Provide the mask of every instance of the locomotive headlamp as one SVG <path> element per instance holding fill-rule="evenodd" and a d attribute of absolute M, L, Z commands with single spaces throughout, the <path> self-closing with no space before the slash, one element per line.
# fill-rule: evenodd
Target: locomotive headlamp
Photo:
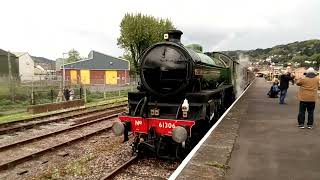
<path fill-rule="evenodd" d="M 155 116 L 159 116 L 160 112 L 159 113 L 160 109 L 154 109 L 154 114 Z"/>
<path fill-rule="evenodd" d="M 182 105 L 182 111 L 189 111 L 189 104 L 187 99 L 185 99 Z"/>
<path fill-rule="evenodd" d="M 187 99 L 185 99 L 182 105 L 183 118 L 187 118 L 189 109 L 189 104 Z"/>
<path fill-rule="evenodd" d="M 186 142 L 184 141 L 186 140 L 188 135 L 187 131 L 184 127 L 180 126 L 177 126 L 177 127 L 173 129 L 172 134 L 172 138 L 175 142 L 180 143 Z"/>
<path fill-rule="evenodd" d="M 164 40 L 168 40 L 169 38 L 169 36 L 166 32 L 164 35 Z"/>
<path fill-rule="evenodd" d="M 124 133 L 125 127 L 123 123 L 121 122 L 114 122 L 112 126 L 112 130 L 113 132 L 116 136 L 120 136 Z"/>

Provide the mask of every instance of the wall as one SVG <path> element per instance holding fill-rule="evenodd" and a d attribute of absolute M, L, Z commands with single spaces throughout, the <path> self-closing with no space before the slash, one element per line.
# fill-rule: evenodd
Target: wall
<path fill-rule="evenodd" d="M 129 83 L 130 78 L 129 75 L 129 71 L 127 70 L 118 70 L 118 84 L 125 84 Z"/>
<path fill-rule="evenodd" d="M 28 53 L 24 53 L 23 55 L 18 56 L 19 60 L 19 73 L 21 81 L 29 81 L 36 80 L 39 78 L 37 77 L 33 77 L 34 75 L 34 62 Z"/>
<path fill-rule="evenodd" d="M 106 83 L 105 74 L 106 71 L 104 70 L 90 70 L 90 84 L 95 85 L 104 84 Z M 117 70 L 117 84 L 120 85 L 124 85 L 129 83 L 130 82 L 130 78 L 129 71 L 127 70 Z M 70 69 L 66 69 L 65 72 L 65 77 L 66 81 L 70 81 L 71 79 Z M 77 72 L 77 83 L 78 85 L 81 81 L 81 79 L 80 70 L 76 70 Z"/>
<path fill-rule="evenodd" d="M 8 76 L 8 56 L 6 55 L 0 55 L 0 76 Z M 11 68 L 12 76 L 15 78 L 19 78 L 19 69 L 18 58 L 17 58 L 14 56 L 10 56 Z"/>
<path fill-rule="evenodd" d="M 91 84 L 104 84 L 105 82 L 105 77 L 104 79 L 105 73 L 105 71 L 101 70 L 91 70 L 90 72 Z"/>

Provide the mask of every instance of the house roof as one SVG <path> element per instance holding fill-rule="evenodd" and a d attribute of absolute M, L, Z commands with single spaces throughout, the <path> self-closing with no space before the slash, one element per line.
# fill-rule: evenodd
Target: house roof
<path fill-rule="evenodd" d="M 16 55 L 14 56 L 20 57 L 27 54 L 28 55 L 29 55 L 32 60 L 33 61 L 35 66 L 40 66 L 45 70 L 55 70 L 56 62 L 52 60 L 42 57 L 31 56 L 28 52 L 11 52 Z"/>
<path fill-rule="evenodd" d="M 19 57 L 25 54 L 29 54 L 26 52 L 11 52 L 14 54 L 18 57 Z"/>
<path fill-rule="evenodd" d="M 122 59 L 103 54 L 96 51 L 91 51 L 89 54 L 88 59 L 81 60 L 76 62 L 65 64 L 64 67 L 66 69 L 82 69 L 101 70 L 111 69 L 118 70 L 129 70 L 130 66 L 129 61 Z"/>
<path fill-rule="evenodd" d="M 0 55 L 3 56 L 8 56 L 8 52 L 1 49 L 0 50 Z M 12 53 L 10 53 L 10 56 L 16 57 L 17 56 Z"/>

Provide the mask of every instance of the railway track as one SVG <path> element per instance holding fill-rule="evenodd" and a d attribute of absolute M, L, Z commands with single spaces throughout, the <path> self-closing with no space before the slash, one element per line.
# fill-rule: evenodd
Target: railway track
<path fill-rule="evenodd" d="M 180 163 L 181 162 L 175 161 L 162 160 L 151 158 L 152 159 L 146 158 L 139 158 L 136 156 L 134 156 L 130 158 L 130 159 L 119 166 L 105 176 L 101 178 L 101 180 L 116 179 L 139 179 L 137 180 L 146 179 L 160 179 L 158 180 L 164 179 L 162 180 L 168 179 L 168 178 L 176 169 Z"/>
<path fill-rule="evenodd" d="M 118 167 L 114 170 L 105 176 L 100 179 L 103 180 L 108 180 L 113 178 L 114 177 L 120 172 L 125 169 L 132 164 L 137 161 L 138 157 L 137 156 L 133 156 L 133 157 L 124 163 L 120 166 Z"/>
<path fill-rule="evenodd" d="M 28 120 L 19 121 L 8 123 L 0 124 L 0 135 L 5 134 L 12 132 L 20 131 L 21 130 L 33 128 L 33 127 L 47 124 L 51 123 L 55 123 L 69 119 L 83 116 L 82 120 L 78 120 L 79 122 L 83 121 L 84 122 L 87 118 L 91 118 L 91 116 L 98 115 L 103 116 L 106 109 L 106 108 L 110 109 L 121 108 L 119 107 L 124 107 L 127 105 L 126 100 L 118 105 L 114 105 L 114 106 L 109 105 L 109 107 L 106 105 L 100 107 L 102 108 L 92 109 L 79 109 L 69 112 L 66 113 L 68 114 L 62 115 L 59 113 L 54 115 L 50 115 L 39 118 L 32 118 Z"/>
<path fill-rule="evenodd" d="M 111 119 L 117 116 L 121 113 L 125 111 L 125 107 L 121 106 L 107 111 L 99 114 L 98 116 L 88 116 L 85 118 L 78 118 L 73 125 L 66 128 L 44 134 L 39 136 L 33 137 L 19 141 L 4 145 L 0 146 L 0 171 L 4 170 L 26 161 L 44 154 L 49 151 L 56 149 L 82 139 L 110 130 L 112 126 L 112 122 Z"/>

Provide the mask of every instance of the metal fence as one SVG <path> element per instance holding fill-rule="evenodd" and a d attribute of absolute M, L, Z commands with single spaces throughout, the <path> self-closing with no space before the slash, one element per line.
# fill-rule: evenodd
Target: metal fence
<path fill-rule="evenodd" d="M 130 78 L 130 81 L 128 83 L 119 85 L 116 84 L 112 85 L 100 83 L 92 84 L 72 84 L 71 81 L 67 80 L 64 82 L 65 86 L 63 89 L 62 84 L 62 80 L 61 76 L 41 76 L 31 77 L 27 80 L 23 80 L 16 78 L 11 78 L 2 76 L 0 79 L 0 113 L 6 111 L 14 109 L 25 109 L 29 105 L 34 105 L 38 104 L 51 103 L 65 100 L 64 96 L 62 97 L 60 95 L 66 95 L 66 88 L 69 92 L 69 96 L 73 99 L 85 99 L 86 102 L 94 102 L 101 101 L 113 98 L 121 97 L 125 97 L 129 91 L 135 91 L 137 84 L 137 78 Z M 104 79 L 95 79 L 94 82 L 104 82 Z"/>

